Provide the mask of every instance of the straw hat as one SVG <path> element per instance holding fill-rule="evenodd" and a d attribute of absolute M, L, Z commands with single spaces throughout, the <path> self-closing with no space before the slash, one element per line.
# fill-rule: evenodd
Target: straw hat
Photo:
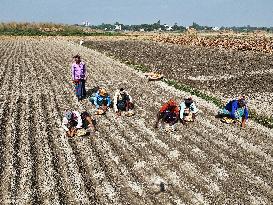
<path fill-rule="evenodd" d="M 100 88 L 99 90 L 99 94 L 102 96 L 106 96 L 107 93 L 105 88 Z"/>

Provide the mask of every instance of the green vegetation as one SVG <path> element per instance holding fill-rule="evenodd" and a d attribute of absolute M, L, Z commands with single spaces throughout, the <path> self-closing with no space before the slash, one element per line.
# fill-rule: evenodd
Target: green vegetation
<path fill-rule="evenodd" d="M 203 99 L 207 101 L 211 102 L 217 106 L 220 107 L 224 106 L 223 102 L 219 99 L 215 97 L 208 95 L 205 93 L 197 89 L 193 88 L 189 86 L 178 82 L 174 80 L 163 79 L 162 81 L 166 83 L 171 86 L 175 87 L 176 89 L 191 93 L 191 95 L 194 95 Z"/>
<path fill-rule="evenodd" d="M 118 22 L 116 22 L 112 24 L 107 24 L 103 23 L 99 25 L 91 25 L 90 28 L 110 31 L 111 30 L 115 30 L 116 26 L 117 25 L 121 25 L 121 30 L 126 31 L 138 31 L 142 30 L 147 31 L 168 31 L 168 26 L 171 26 L 171 29 L 169 31 L 178 32 L 183 32 L 187 30 L 185 26 L 180 25 L 179 26 L 177 22 L 172 25 L 161 24 L 160 20 L 157 21 L 157 22 L 149 24 L 145 23 L 146 24 L 132 25 L 128 25 Z M 238 27 L 234 26 L 230 27 L 225 27 L 223 26 L 219 28 L 220 31 L 224 31 L 231 30 L 237 32 L 253 32 L 258 30 L 261 31 L 269 32 L 273 32 L 273 27 L 257 27 L 248 25 L 246 26 L 242 26 Z M 198 31 L 206 32 L 207 31 L 212 31 L 214 26 L 200 25 L 194 21 L 191 26 L 188 27 L 192 28 Z"/>
<path fill-rule="evenodd" d="M 19 36 L 109 36 L 122 35 L 122 34 L 115 32 L 98 32 L 90 30 L 90 28 L 85 30 L 81 27 L 49 23 L 38 23 L 40 24 L 32 23 L 1 23 L 0 26 L 0 35 Z"/>
<path fill-rule="evenodd" d="M 101 25 L 95 25 L 89 26 L 94 29 L 107 30 L 114 30 L 116 26 L 114 25 L 121 25 L 121 29 L 127 31 L 139 31 L 142 29 L 145 31 L 153 31 L 157 30 L 166 31 L 169 26 L 165 24 L 164 25 L 160 24 L 160 20 L 155 23 L 149 24 L 130 25 L 121 24 L 123 23 L 116 22 L 113 24 L 106 24 L 102 23 Z M 172 24 L 172 31 L 178 31 L 182 32 L 187 30 L 186 29 L 184 26 L 179 26 L 176 22 L 173 26 Z"/>
<path fill-rule="evenodd" d="M 133 62 L 126 60 L 128 61 L 123 62 L 128 65 L 133 66 L 133 68 L 139 71 L 146 72 L 148 72 L 150 69 L 149 68 L 145 66 L 140 64 L 136 64 Z"/>
<path fill-rule="evenodd" d="M 255 111 L 251 110 L 250 111 L 250 118 L 251 118 L 260 124 L 272 129 L 273 127 L 273 118 L 262 116 L 258 115 Z"/>

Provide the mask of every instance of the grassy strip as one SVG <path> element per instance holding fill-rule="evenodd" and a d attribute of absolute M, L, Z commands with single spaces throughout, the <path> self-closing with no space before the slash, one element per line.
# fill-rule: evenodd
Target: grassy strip
<path fill-rule="evenodd" d="M 137 64 L 133 62 L 127 60 L 127 61 L 122 62 L 132 67 L 136 70 L 143 72 L 147 72 L 151 70 L 151 69 L 143 65 L 139 64 Z"/>
<path fill-rule="evenodd" d="M 258 115 L 255 111 L 251 110 L 250 111 L 250 117 L 255 121 L 262 125 L 264 125 L 264 126 L 272 129 L 273 127 L 273 118 L 262 116 Z"/>
<path fill-rule="evenodd" d="M 191 93 L 191 95 L 194 95 L 214 104 L 219 108 L 223 108 L 225 105 L 221 100 L 216 97 L 212 96 L 209 95 L 195 88 L 191 87 L 188 85 L 180 83 L 175 80 L 169 79 L 163 79 L 160 81 L 162 81 L 171 86 L 179 90 Z M 268 117 L 259 115 L 258 113 L 253 110 L 249 110 L 249 117 L 258 123 L 264 126 L 272 129 L 273 127 L 273 118 Z M 125 60 L 127 61 L 125 61 L 121 59 L 116 59 L 115 56 L 109 55 L 107 52 L 105 55 L 120 61 L 128 65 L 136 70 L 143 72 L 147 72 L 151 70 L 150 68 L 144 65 L 138 64 L 137 64 L 133 61 Z M 90 46 L 86 45 L 86 47 L 93 48 Z"/>
<path fill-rule="evenodd" d="M 80 30 L 76 29 L 74 30 L 71 29 L 59 31 L 42 31 L 37 29 L 33 29 L 32 28 L 28 29 L 0 29 L 0 35 L 3 36 L 119 36 L 123 35 L 123 34 L 116 32 L 85 32 L 79 29 Z"/>
<path fill-rule="evenodd" d="M 191 87 L 187 85 L 180 83 L 174 80 L 164 79 L 162 81 L 171 86 L 175 87 L 176 89 L 191 93 L 191 95 L 194 95 L 212 103 L 219 107 L 223 107 L 225 105 L 222 102 L 222 101 L 215 97 L 211 96 L 208 95 L 204 93 L 197 89 Z"/>

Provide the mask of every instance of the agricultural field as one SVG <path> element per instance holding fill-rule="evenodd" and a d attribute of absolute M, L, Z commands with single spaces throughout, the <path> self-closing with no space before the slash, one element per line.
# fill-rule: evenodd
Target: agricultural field
<path fill-rule="evenodd" d="M 153 128 L 156 113 L 163 102 L 173 96 L 179 103 L 188 93 L 176 90 L 162 82 L 148 82 L 143 74 L 122 63 L 94 50 L 89 49 L 61 38 L 1 38 L 0 49 L 0 86 L 1 90 L 0 111 L 0 204 L 146 204 L 271 204 L 273 200 L 273 183 L 272 179 L 273 165 L 273 131 L 250 120 L 245 128 L 223 124 L 216 119 L 217 107 L 193 95 L 200 110 L 196 123 L 186 125 L 178 124 L 176 132 L 168 133 Z M 88 68 L 87 91 L 98 85 L 104 84 L 112 95 L 114 91 L 122 86 L 127 88 L 135 102 L 135 116 L 129 118 L 124 116 L 118 117 L 111 110 L 104 116 L 95 116 L 99 130 L 95 135 L 76 138 L 67 138 L 60 125 L 64 111 L 70 109 L 94 113 L 94 107 L 86 100 L 80 103 L 74 95 L 70 72 L 71 57 L 78 53 L 81 55 Z M 151 65 L 160 66 L 158 59 L 165 59 L 165 54 L 171 55 L 173 47 L 167 47 L 170 53 L 163 53 L 161 45 L 132 42 L 138 44 L 140 48 L 148 50 L 152 55 L 156 47 L 161 54 L 149 60 Z M 210 76 L 218 73 L 209 66 L 204 74 L 198 67 L 191 77 Z M 131 55 L 134 51 L 138 52 L 137 58 L 148 63 L 146 54 L 140 57 L 138 47 L 128 47 L 127 52 Z M 184 58 L 185 63 L 193 60 Z M 181 70 L 180 77 L 186 74 Z M 255 72 L 259 70 L 255 68 L 250 72 Z M 191 52 L 199 53 L 202 49 Z M 214 84 L 217 92 L 218 84 Z M 224 71 L 219 68 L 219 73 Z"/>
<path fill-rule="evenodd" d="M 156 68 L 165 75 L 167 79 L 172 79 L 180 83 L 188 85 L 205 92 L 220 99 L 224 102 L 237 96 L 244 95 L 248 98 L 249 106 L 255 110 L 263 116 L 272 117 L 273 109 L 273 79 L 273 56 L 267 53 L 248 51 L 239 51 L 230 49 L 218 48 L 209 48 L 198 46 L 185 46 L 162 43 L 145 40 L 123 40 L 117 41 L 100 39 L 89 41 L 84 44 L 89 47 L 105 53 L 124 62 L 143 65 L 149 70 Z"/>

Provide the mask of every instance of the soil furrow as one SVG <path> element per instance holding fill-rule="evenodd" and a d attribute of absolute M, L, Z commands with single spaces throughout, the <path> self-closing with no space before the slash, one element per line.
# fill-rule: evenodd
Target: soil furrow
<path fill-rule="evenodd" d="M 7 106 L 7 112 L 4 112 L 3 121 L 2 121 L 4 128 L 5 135 L 2 139 L 3 145 L 3 156 L 4 160 L 2 161 L 3 163 L 3 168 L 1 171 L 0 176 L 1 180 L 0 189 L 0 196 L 1 200 L 5 203 L 12 203 L 13 199 L 13 182 L 14 184 L 13 178 L 15 174 L 15 171 L 13 166 L 15 161 L 17 157 L 15 157 L 17 154 L 18 149 L 14 150 L 14 146 L 17 141 L 18 135 L 17 131 L 16 124 L 17 113 L 18 109 L 16 105 L 18 103 L 19 97 L 15 97 Z M 13 113 L 10 115 L 8 114 Z"/>
<path fill-rule="evenodd" d="M 273 167 L 273 149 L 269 146 L 273 140 L 272 131 L 250 120 L 246 129 L 223 124 L 213 116 L 218 112 L 216 106 L 194 96 L 193 97 L 200 109 L 200 113 L 195 123 L 186 125 L 178 124 L 176 132 L 166 133 L 161 129 L 153 129 L 156 115 L 160 106 L 172 96 L 179 103 L 188 93 L 176 90 L 162 82 L 148 82 L 141 73 L 100 53 L 72 43 L 63 38 L 27 38 L 23 37 L 12 40 L 4 40 L 0 45 L 0 59 L 2 63 L 0 70 L 0 86 L 3 91 L 1 95 L 0 106 L 0 201 L 5 204 L 271 204 L 273 193 L 271 175 Z M 93 115 L 95 111 L 94 106 L 86 99 L 79 103 L 76 99 L 70 73 L 72 56 L 79 52 L 88 68 L 87 91 L 90 96 L 91 88 L 104 84 L 111 97 L 118 88 L 124 87 L 134 98 L 136 115 L 132 117 L 117 117 L 111 108 L 105 116 L 95 116 L 99 130 L 94 135 L 76 138 L 67 138 L 61 127 L 61 121 L 66 110 L 87 111 Z M 181 68 L 177 74 L 176 70 L 177 66 L 168 66 L 172 70 L 167 74 L 183 79 L 181 75 L 192 58 L 189 54 L 193 52 L 201 54 L 204 49 L 193 51 L 189 48 L 183 49 L 169 45 L 167 54 L 162 53 L 167 45 L 154 43 L 152 48 L 146 47 L 152 43 L 133 42 L 129 45 L 125 41 L 124 44 L 115 43 L 119 48 L 105 48 L 115 52 L 122 47 L 127 49 L 119 54 L 132 56 L 131 46 L 141 45 L 135 52 L 138 60 L 147 62 L 149 66 L 156 65 L 161 61 L 165 73 L 165 59 L 171 59 L 170 52 L 174 51 L 184 58 L 186 64 L 180 64 Z M 186 82 L 206 80 L 211 81 L 213 75 L 221 77 L 218 82 L 223 82 L 231 76 L 219 76 L 226 65 L 218 61 L 221 57 L 213 56 L 217 61 L 207 64 L 202 59 L 192 64 L 200 67 L 192 67 L 194 72 Z M 243 71 L 253 77 L 257 72 L 255 68 Z M 147 49 L 148 56 L 139 55 L 141 49 Z M 234 58 L 240 58 L 244 56 L 234 53 Z M 222 70 L 212 70 L 219 64 Z M 154 58 L 155 51 L 161 54 Z M 158 51 L 150 50 L 158 46 Z M 235 71 L 241 74 L 236 66 Z M 248 55 L 247 59 L 255 59 Z M 150 60 L 154 59 L 154 65 Z M 261 61 L 266 62 L 264 57 Z"/>

